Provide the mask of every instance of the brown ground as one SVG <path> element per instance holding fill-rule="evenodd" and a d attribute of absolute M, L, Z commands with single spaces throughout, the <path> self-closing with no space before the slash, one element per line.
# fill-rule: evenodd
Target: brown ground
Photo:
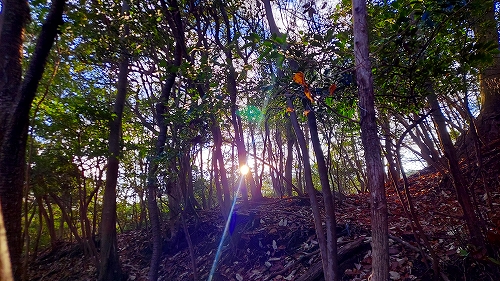
<path fill-rule="evenodd" d="M 236 210 L 235 229 L 233 236 L 225 241 L 218 267 L 212 280 L 317 280 L 320 259 L 308 198 L 266 199 L 258 204 L 252 204 L 248 211 Z M 475 196 L 482 214 L 486 218 L 487 238 L 493 249 L 489 252 L 467 248 L 467 233 L 461 217 L 461 210 L 455 198 L 452 186 L 440 173 L 428 169 L 410 177 L 412 201 L 414 202 L 419 220 L 433 248 L 440 257 L 441 280 L 500 280 L 500 261 L 499 257 L 500 239 L 500 149 L 494 147 L 483 159 L 485 185 L 481 175 L 477 176 L 478 166 L 463 164 L 463 169 L 470 181 L 475 180 Z M 337 204 L 338 242 L 340 249 L 342 280 L 368 280 L 371 268 L 369 194 L 349 195 Z M 390 247 L 390 280 L 433 280 L 429 261 L 423 257 L 412 231 L 410 222 L 403 211 L 400 199 L 393 188 L 388 187 Z M 38 254 L 38 258 L 30 265 L 29 280 L 96 280 L 96 270 L 90 259 L 85 257 L 76 245 L 66 243 L 54 251 L 47 250 Z M 198 223 L 192 218 L 188 220 L 188 228 L 194 247 L 198 280 L 207 280 L 224 227 L 224 222 L 218 211 L 200 211 Z M 129 280 L 146 280 L 151 252 L 148 230 L 136 230 L 119 234 L 119 243 L 122 268 L 129 274 Z M 165 243 L 163 258 L 160 267 L 160 280 L 193 280 L 193 269 L 185 236 L 181 232 L 179 241 Z"/>

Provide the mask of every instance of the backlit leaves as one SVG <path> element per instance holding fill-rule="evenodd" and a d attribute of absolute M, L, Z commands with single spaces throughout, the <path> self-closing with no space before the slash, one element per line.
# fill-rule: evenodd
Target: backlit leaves
<path fill-rule="evenodd" d="M 294 82 L 303 86 L 304 88 L 304 93 L 307 98 L 312 102 L 314 102 L 314 100 L 312 96 L 312 94 L 305 80 L 305 77 L 303 72 L 298 72 L 294 74 L 293 79 Z"/>
<path fill-rule="evenodd" d="M 329 88 L 329 95 L 332 96 L 333 96 L 337 87 L 336 84 L 332 84 Z"/>
<path fill-rule="evenodd" d="M 303 86 L 307 86 L 305 80 L 304 73 L 302 72 L 298 72 L 294 74 L 293 79 L 294 82 Z"/>

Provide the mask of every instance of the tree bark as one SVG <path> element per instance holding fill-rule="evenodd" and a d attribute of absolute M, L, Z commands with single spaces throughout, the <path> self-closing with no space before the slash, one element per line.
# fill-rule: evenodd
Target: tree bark
<path fill-rule="evenodd" d="M 480 114 L 477 118 L 477 128 L 481 139 L 487 143 L 500 138 L 500 111 L 497 110 L 500 108 L 500 93 L 499 89 L 500 79 L 500 54 L 495 54 L 493 58 L 493 64 L 480 70 L 479 79 L 480 100 L 481 106 Z M 495 8 L 494 1 L 490 0 L 476 0 L 472 3 L 481 8 L 473 18 L 474 24 L 474 31 L 477 36 L 478 43 L 487 44 L 493 43 L 498 47 L 498 37 L 497 22 L 495 18 Z"/>
<path fill-rule="evenodd" d="M 4 219 L 3 217 L 2 210 L 0 207 L 0 280 L 7 281 L 13 281 L 11 263 L 7 239 L 7 235 L 4 223 Z M 1 197 L 0 202 L 1 204 Z"/>
<path fill-rule="evenodd" d="M 158 170 L 158 157 L 160 157 L 163 152 L 166 141 L 167 127 L 164 122 L 164 114 L 166 114 L 166 104 L 168 100 L 176 77 L 176 73 L 171 73 L 162 89 L 162 92 L 159 100 L 156 106 L 156 115 L 157 123 L 160 129 L 157 139 L 154 157 L 149 163 L 147 183 L 147 203 L 151 225 L 153 241 L 151 262 L 147 280 L 154 281 L 158 280 L 158 271 L 161 252 L 161 240 L 160 213 L 157 203 L 157 190 L 158 190 L 156 177 Z M 180 50 L 176 47 L 176 57 L 174 65 L 179 66 L 181 62 L 181 55 Z"/>
<path fill-rule="evenodd" d="M 122 272 L 118 254 L 117 236 L 116 227 L 117 216 L 116 209 L 116 192 L 119 164 L 119 158 L 122 149 L 121 144 L 122 116 L 127 93 L 129 60 L 124 40 L 129 32 L 129 26 L 125 25 L 121 40 L 123 44 L 121 51 L 121 60 L 119 63 L 119 71 L 117 85 L 117 93 L 113 111 L 115 118 L 110 122 L 109 147 L 109 151 L 106 174 L 106 182 L 104 192 L 101 226 L 101 254 L 98 280 L 102 281 L 107 280 L 121 280 L 125 278 Z M 128 3 L 124 0 L 122 3 L 122 14 L 127 14 L 129 10 Z"/>
<path fill-rule="evenodd" d="M 222 193 L 218 197 L 222 212 L 222 213 L 226 219 L 229 215 L 231 204 L 230 192 L 229 183 L 227 177 L 226 169 L 225 169 L 223 156 L 221 148 L 222 146 L 222 135 L 219 126 L 215 118 L 211 121 L 213 122 L 212 128 L 212 132 L 214 140 L 214 150 L 213 155 L 214 159 L 214 169 L 216 181 L 220 181 L 220 185 L 222 185 Z"/>
<path fill-rule="evenodd" d="M 285 125 L 286 129 L 287 149 L 287 155 L 285 163 L 285 182 L 286 186 L 285 191 L 287 196 L 292 196 L 292 191 L 293 187 L 292 183 L 293 171 L 293 147 L 295 142 L 295 138 L 293 135 L 293 129 L 288 119 Z"/>
<path fill-rule="evenodd" d="M 427 98 L 432 109 L 432 113 L 431 114 L 434 120 L 436 128 L 443 152 L 447 160 L 447 168 L 453 184 L 455 188 L 457 196 L 457 199 L 462 209 L 467 226 L 470 233 L 472 243 L 477 246 L 482 247 L 485 245 L 484 237 L 481 231 L 479 218 L 475 214 L 474 209 L 467 189 L 465 180 L 461 173 L 455 147 L 454 147 L 446 127 L 446 122 L 435 94 L 431 92 Z"/>
<path fill-rule="evenodd" d="M 323 152 L 321 148 L 321 143 L 319 139 L 315 113 L 310 106 L 311 106 L 310 101 L 304 98 L 303 99 L 304 106 L 306 110 L 310 110 L 307 116 L 312 144 L 317 161 L 318 172 L 322 189 L 324 203 L 326 216 L 326 229 L 327 235 L 326 239 L 327 261 L 327 268 L 324 268 L 325 279 L 334 281 L 339 280 L 339 276 L 337 254 L 336 220 L 335 213 L 335 204 L 332 190 L 330 187 L 328 176 L 328 170 L 325 161 Z"/>
<path fill-rule="evenodd" d="M 62 16 L 65 0 L 54 0 L 52 4 L 37 41 L 34 53 L 22 83 L 21 78 L 22 45 L 24 28 L 29 18 L 29 10 L 28 1 L 4 0 L 2 15 L 2 28 L 0 32 L 0 88 L 0 194 L 2 200 L 2 209 L 6 219 L 5 224 L 14 276 L 21 277 L 21 269 L 20 258 L 22 249 L 21 240 L 21 213 L 22 193 L 25 164 L 25 153 L 31 104 L 35 96 L 38 85 L 43 73 L 47 57 L 55 39 L 58 27 L 62 22 Z"/>
<path fill-rule="evenodd" d="M 311 207 L 313 214 L 316 233 L 322 259 L 322 264 L 325 274 L 325 280 L 334 280 L 329 278 L 328 271 L 328 258 L 327 239 L 323 231 L 322 221 L 316 196 L 316 190 L 313 183 L 312 176 L 312 171 L 310 163 L 309 152 L 306 140 L 298 122 L 296 112 L 295 112 L 293 103 L 290 97 L 287 97 L 287 106 L 290 110 L 289 116 L 296 135 L 298 144 L 302 152 L 302 160 L 304 164 L 304 174 L 306 187 L 311 203 Z"/>
<path fill-rule="evenodd" d="M 229 93 L 231 102 L 231 119 L 235 133 L 235 141 L 237 149 L 239 166 L 247 165 L 247 153 L 243 135 L 243 130 L 241 122 L 241 118 L 237 115 L 237 106 L 236 101 L 237 95 L 236 72 L 233 63 L 233 59 L 231 51 L 226 45 L 223 49 L 225 53 L 227 62 L 229 66 L 227 77 L 227 83 L 228 81 L 227 89 Z M 241 193 L 243 197 L 243 199 L 248 198 L 247 183 L 248 183 L 252 197 L 252 200 L 260 200 L 262 196 L 261 190 L 256 188 L 256 186 L 251 170 L 245 176 L 246 181 L 242 183 Z M 221 7 L 222 13 L 227 28 L 226 35 L 227 42 L 231 42 L 231 37 L 230 26 L 226 12 L 224 7 Z"/>
<path fill-rule="evenodd" d="M 161 94 L 156 105 L 156 122 L 159 128 L 154 155 L 154 157 L 150 160 L 149 165 L 147 181 L 147 200 L 148 208 L 151 224 L 153 242 L 152 249 L 152 254 L 150 266 L 148 274 L 148 280 L 155 281 L 158 279 L 158 272 L 160 259 L 161 255 L 162 241 L 160 221 L 160 211 L 157 202 L 157 196 L 158 184 L 156 178 L 158 170 L 158 159 L 164 150 L 167 134 L 167 125 L 165 124 L 164 115 L 167 114 L 166 105 L 169 99 L 177 75 L 176 71 L 168 74 L 166 81 L 162 88 Z M 165 1 L 161 1 L 165 19 L 168 21 L 176 40 L 174 51 L 174 57 L 172 65 L 178 68 L 181 64 L 184 51 L 184 37 L 184 33 L 182 25 L 182 21 L 179 8 L 176 1 L 169 1 L 171 8 L 167 7 Z"/>
<path fill-rule="evenodd" d="M 47 206 L 47 212 L 43 213 L 41 213 L 45 216 L 45 220 L 46 220 L 50 238 L 52 251 L 53 250 L 57 247 L 56 246 L 58 239 L 55 227 L 55 223 L 54 218 L 52 207 L 48 197 L 44 194 L 43 199 L 43 200 Z"/>
<path fill-rule="evenodd" d="M 370 192 L 371 205 L 372 249 L 372 281 L 387 281 L 389 277 L 388 231 L 387 210 L 387 206 L 384 182 L 384 174 L 381 153 L 380 140 L 377 133 L 377 128 L 375 112 L 373 82 L 371 63 L 369 57 L 368 27 L 367 22 L 367 10 L 365 0 L 352 0 L 352 6 L 354 37 L 354 49 L 359 100 L 361 131 L 362 142 L 364 147 L 367 172 L 368 184 Z"/>

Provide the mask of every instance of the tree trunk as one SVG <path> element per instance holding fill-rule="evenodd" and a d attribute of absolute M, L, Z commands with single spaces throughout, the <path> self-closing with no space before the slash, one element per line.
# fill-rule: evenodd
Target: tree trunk
<path fill-rule="evenodd" d="M 0 207 L 0 280 L 7 281 L 13 281 L 12 272 L 11 261 L 9 251 L 7 239 L 7 235 L 4 223 L 3 213 Z M 0 198 L 0 204 L 1 202 L 1 196 Z"/>
<path fill-rule="evenodd" d="M 38 253 L 39 243 L 41 238 L 43 227 L 43 218 L 44 220 L 42 213 L 43 205 L 39 205 L 39 204 L 41 201 L 42 200 L 38 201 L 37 200 L 38 214 L 38 227 L 34 245 L 33 244 L 33 249 L 31 261 L 35 261 Z"/>
<path fill-rule="evenodd" d="M 482 139 L 488 142 L 498 139 L 500 136 L 500 107 L 500 94 L 498 86 L 500 82 L 500 54 L 495 54 L 492 65 L 481 70 L 479 76 L 480 84 L 481 110 L 478 119 L 478 128 Z M 478 11 L 474 29 L 478 39 L 479 43 L 494 43 L 498 48 L 498 33 L 495 16 L 495 8 L 494 1 L 490 0 L 476 0 L 477 4 L 484 8 Z"/>
<path fill-rule="evenodd" d="M 325 280 L 332 280 L 328 274 L 331 270 L 328 270 L 328 251 L 327 240 L 323 231 L 322 221 L 316 196 L 316 190 L 313 183 L 312 176 L 312 172 L 310 163 L 309 152 L 306 140 L 298 122 L 296 112 L 295 113 L 293 103 L 290 97 L 287 97 L 287 106 L 290 110 L 290 120 L 294 129 L 298 144 L 302 152 L 302 157 L 304 168 L 305 185 L 311 202 L 311 207 L 313 214 L 316 233 L 322 259 L 322 263 L 325 274 Z"/>
<path fill-rule="evenodd" d="M 293 135 L 293 129 L 289 120 L 288 119 L 285 125 L 286 127 L 287 149 L 287 155 L 285 165 L 285 176 L 286 186 L 285 191 L 287 196 L 292 196 L 292 188 L 293 158 L 293 147 L 295 142 L 295 138 Z"/>
<path fill-rule="evenodd" d="M 434 120 L 436 128 L 443 152 L 447 160 L 447 168 L 457 194 L 457 199 L 462 209 L 467 226 L 470 233 L 472 243 L 477 246 L 480 247 L 484 246 L 485 241 L 481 231 L 479 218 L 475 214 L 473 206 L 467 189 L 465 180 L 461 173 L 455 147 L 454 147 L 446 127 L 446 122 L 438 102 L 436 95 L 431 91 L 427 98 L 432 109 L 432 113 L 431 114 Z"/>
<path fill-rule="evenodd" d="M 49 233 L 51 243 L 51 247 L 53 251 L 56 247 L 56 246 L 58 239 L 55 228 L 55 224 L 53 212 L 51 204 L 47 196 L 45 195 L 44 194 L 43 200 L 47 206 L 47 213 L 42 211 L 46 211 L 43 208 L 41 209 L 44 216 L 47 223 L 47 226 Z"/>
<path fill-rule="evenodd" d="M 3 0 L 2 23 L 0 38 L 0 98 L 0 195 L 2 199 L 2 210 L 6 218 L 5 225 L 14 275 L 18 279 L 21 275 L 21 269 L 20 258 L 22 249 L 21 240 L 21 216 L 22 194 L 25 164 L 25 153 L 31 104 L 35 96 L 37 87 L 44 70 L 46 59 L 55 39 L 58 27 L 62 22 L 62 16 L 65 0 L 56 0 L 52 2 L 51 7 L 36 43 L 35 52 L 31 60 L 23 81 L 21 85 L 21 70 L 23 33 L 25 26 L 29 18 L 29 10 L 28 1 Z"/>
<path fill-rule="evenodd" d="M 102 281 L 107 280 L 121 280 L 125 278 L 122 272 L 118 254 L 116 223 L 117 219 L 116 206 L 116 189 L 118 176 L 119 162 L 119 157 L 121 153 L 121 136 L 123 111 L 127 93 L 129 59 L 125 47 L 121 47 L 121 60 L 119 64 L 119 71 L 117 85 L 117 93 L 113 111 L 114 119 L 110 122 L 109 147 L 109 151 L 106 175 L 106 182 L 104 191 L 103 206 L 101 224 L 101 254 L 98 280 Z M 129 10 L 128 3 L 124 0 L 122 3 L 122 14 L 127 14 Z M 125 46 L 124 38 L 129 34 L 129 26 L 125 25 L 121 40 Z"/>
<path fill-rule="evenodd" d="M 216 181 L 220 179 L 220 185 L 222 185 L 222 196 L 218 196 L 219 198 L 219 202 L 223 215 L 227 218 L 229 214 L 231 206 L 230 190 L 225 167 L 224 162 L 222 151 L 221 149 L 222 145 L 222 135 L 219 126 L 215 118 L 211 121 L 213 122 L 212 128 L 212 132 L 214 140 L 214 148 L 213 157 L 215 158 L 214 163 L 214 169 Z"/>
<path fill-rule="evenodd" d="M 283 149 L 283 145 L 282 130 L 277 127 L 279 126 L 276 126 L 275 133 L 275 137 L 277 153 L 277 164 L 276 162 L 278 173 L 279 175 L 283 175 L 284 167 L 284 162 L 283 160 L 284 156 Z M 278 189 L 276 190 L 277 194 L 279 197 L 283 197 L 283 196 L 285 192 L 284 187 L 283 180 L 279 179 L 281 180 L 276 181 L 278 182 Z"/>
<path fill-rule="evenodd" d="M 268 163 L 270 163 L 270 166 L 275 167 L 275 158 L 273 152 L 273 147 L 271 138 L 270 134 L 269 123 L 267 119 L 266 120 L 264 125 L 265 131 L 265 138 L 267 146 L 268 158 Z M 270 174 L 272 186 L 275 191 L 279 190 L 279 181 L 277 177 L 277 173 L 273 170 L 275 169 L 270 169 Z"/>
<path fill-rule="evenodd" d="M 387 281 L 389 277 L 388 231 L 387 210 L 387 206 L 384 182 L 384 174 L 381 153 L 380 142 L 377 132 L 374 99 L 372 71 L 369 56 L 368 28 L 367 21 L 367 10 L 365 0 L 352 0 L 352 6 L 354 37 L 354 49 L 356 68 L 356 76 L 358 87 L 359 103 L 361 123 L 361 137 L 365 152 L 365 157 L 367 170 L 368 186 L 371 196 L 372 258 L 372 281 Z"/>
<path fill-rule="evenodd" d="M 259 177 L 259 176 L 258 169 L 258 164 L 256 160 L 254 158 L 254 168 L 253 166 L 255 178 L 254 176 L 255 187 L 254 192 L 258 197 L 260 193 L 261 198 L 262 196 L 262 181 L 259 181 L 259 178 L 261 179 L 263 177 Z M 257 146 L 255 140 L 255 130 L 256 126 L 254 124 L 250 124 L 250 135 L 252 147 L 253 154 L 256 158 L 257 156 Z"/>
<path fill-rule="evenodd" d="M 326 220 L 326 230 L 327 234 L 326 241 L 326 246 L 327 268 L 324 268 L 325 279 L 335 281 L 339 280 L 339 273 L 337 259 L 337 246 L 336 227 L 335 206 L 332 189 L 331 190 L 328 175 L 328 170 L 325 163 L 324 156 L 318 134 L 315 113 L 312 109 L 309 100 L 303 98 L 304 107 L 306 110 L 310 110 L 307 116 L 312 144 L 317 161 L 319 175 L 322 189 Z"/>
<path fill-rule="evenodd" d="M 154 157 L 150 160 L 149 165 L 147 181 L 147 201 L 151 225 L 153 242 L 152 249 L 152 256 L 147 280 L 154 281 L 158 280 L 158 272 L 160 259 L 161 255 L 162 241 L 160 221 L 160 211 L 157 202 L 157 196 L 158 184 L 156 179 L 158 170 L 158 159 L 164 150 L 167 134 L 167 127 L 164 121 L 164 115 L 167 114 L 166 105 L 170 97 L 177 73 L 175 72 L 169 74 L 162 88 L 161 94 L 156 105 L 156 122 L 159 128 L 154 155 Z M 183 38 L 184 32 L 181 26 L 175 23 L 182 22 L 180 12 L 176 1 L 171 1 L 172 5 L 168 8 L 163 0 L 161 1 L 164 14 L 164 18 L 168 21 L 172 31 L 175 35 L 176 42 L 174 50 L 174 58 L 172 64 L 175 68 L 181 65 L 184 51 L 183 46 L 184 43 Z"/>
<path fill-rule="evenodd" d="M 384 134 L 385 140 L 384 139 L 385 149 L 385 155 L 388 165 L 388 178 L 392 180 L 395 186 L 393 187 L 398 188 L 398 183 L 400 179 L 400 173 L 397 169 L 397 167 L 395 157 L 393 151 L 393 144 L 391 140 L 390 122 L 388 118 L 384 118 L 383 122 L 382 123 L 382 129 Z"/>
<path fill-rule="evenodd" d="M 51 197 L 58 206 L 61 212 L 63 220 L 61 220 L 61 224 L 63 225 L 63 221 L 66 221 L 70 230 L 70 232 L 81 246 L 83 251 L 84 246 L 83 242 L 79 234 L 77 229 L 73 223 L 71 217 L 68 213 L 62 200 L 56 195 L 52 193 L 49 193 Z"/>
<path fill-rule="evenodd" d="M 2 198 L 2 209 L 5 219 L 5 224 L 12 267 L 15 276 L 21 276 L 21 264 L 22 240 L 21 233 L 22 195 L 26 138 L 23 134 L 22 124 L 17 124 L 16 120 L 25 117 L 17 114 L 15 109 L 18 104 L 19 94 L 22 72 L 21 64 L 22 56 L 22 43 L 24 27 L 29 17 L 28 1 L 4 0 L 2 15 L 3 23 L 0 35 L 0 81 L 0 186 L 0 198 Z"/>

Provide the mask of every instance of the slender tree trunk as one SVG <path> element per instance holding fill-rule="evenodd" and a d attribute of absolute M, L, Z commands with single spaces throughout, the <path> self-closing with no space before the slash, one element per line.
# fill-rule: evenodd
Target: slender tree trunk
<path fill-rule="evenodd" d="M 274 159 L 273 148 L 272 141 L 270 136 L 270 132 L 268 120 L 266 120 L 264 125 L 265 129 L 265 139 L 267 144 L 268 160 L 269 164 L 270 162 L 270 166 L 275 167 L 276 165 L 275 166 L 276 161 Z M 279 181 L 277 178 L 277 173 L 273 170 L 275 169 L 270 169 L 270 174 L 273 190 L 278 191 L 279 189 Z"/>
<path fill-rule="evenodd" d="M 382 123 L 382 129 L 384 134 L 385 140 L 384 139 L 385 151 L 385 155 L 388 165 L 388 178 L 390 178 L 394 183 L 396 189 L 398 183 L 400 179 L 400 174 L 397 170 L 396 165 L 394 154 L 392 149 L 393 145 L 391 139 L 391 135 L 389 119 L 385 118 Z"/>
<path fill-rule="evenodd" d="M 395 161 L 390 161 L 389 164 L 390 175 L 395 189 L 399 197 L 405 213 L 410 221 L 413 232 L 417 241 L 423 240 L 425 246 L 431 255 L 433 272 L 433 280 L 439 280 L 439 259 L 431 245 L 419 221 L 415 207 L 413 203 L 409 187 L 409 183 L 402 163 L 400 150 L 402 142 L 405 137 L 406 133 L 408 133 L 428 116 L 424 116 L 415 121 L 412 126 L 407 127 L 405 131 L 399 138 L 396 144 L 396 157 L 401 173 L 403 180 L 403 187 L 405 192 L 405 196 L 404 198 L 398 184 L 399 180 L 399 172 L 396 176 L 396 168 L 390 166 L 395 164 Z M 384 125 L 384 131 L 389 130 L 388 126 Z M 423 256 L 425 256 L 423 250 L 419 247 Z M 387 149 L 392 151 L 392 148 Z M 391 158 L 393 158 L 391 153 Z"/>
<path fill-rule="evenodd" d="M 156 122 L 159 127 L 159 132 L 156 143 L 154 158 L 150 160 L 149 165 L 147 183 L 147 189 L 148 209 L 150 218 L 153 240 L 151 261 L 148 276 L 149 281 L 156 281 L 158 278 L 158 273 L 162 244 L 162 239 L 160 221 L 160 211 L 157 202 L 157 196 L 158 184 L 156 178 L 158 170 L 158 159 L 164 151 L 167 135 L 167 127 L 164 121 L 164 115 L 167 114 L 166 105 L 170 97 L 177 73 L 174 72 L 169 74 L 162 88 L 161 95 L 156 105 Z M 174 52 L 173 66 L 179 67 L 182 64 L 183 51 L 183 31 L 182 26 L 178 26 L 178 21 L 181 21 L 179 8 L 176 1 L 172 1 L 171 9 L 167 8 L 165 2 L 161 0 L 165 19 L 166 18 L 176 38 L 176 42 Z"/>
<path fill-rule="evenodd" d="M 38 205 L 41 201 L 39 203 L 37 200 L 38 213 L 38 221 L 39 221 L 36 238 L 35 237 L 35 242 L 33 246 L 33 249 L 31 261 L 35 261 L 38 253 L 39 243 L 41 238 L 43 227 L 43 218 L 44 220 L 42 213 L 43 205 Z"/>
<path fill-rule="evenodd" d="M 81 245 L 83 251 L 84 245 L 82 239 L 78 233 L 77 229 L 73 223 L 72 217 L 68 213 L 62 200 L 56 195 L 52 193 L 49 193 L 51 197 L 58 206 L 61 211 L 62 216 L 63 220 L 61 220 L 61 224 L 63 225 L 63 221 L 66 221 L 70 230 L 70 232 L 75 238 L 77 242 Z"/>
<path fill-rule="evenodd" d="M 454 147 L 449 134 L 446 128 L 446 122 L 439 105 L 436 95 L 431 91 L 427 98 L 432 109 L 432 113 L 431 114 L 434 120 L 443 151 L 447 160 L 447 165 L 448 171 L 457 194 L 457 199 L 462 209 L 467 226 L 470 233 L 472 243 L 477 246 L 482 247 L 486 244 L 480 227 L 481 224 L 479 219 L 476 215 L 466 186 L 466 182 L 461 173 L 455 147 Z"/>
<path fill-rule="evenodd" d="M 292 196 L 292 192 L 293 186 L 292 188 L 293 164 L 293 147 L 295 142 L 295 138 L 293 134 L 293 129 L 288 119 L 285 125 L 286 127 L 287 149 L 287 155 L 285 165 L 285 170 L 286 186 L 285 190 L 287 196 Z"/>
<path fill-rule="evenodd" d="M 220 185 L 222 185 L 222 193 L 219 199 L 223 215 L 227 218 L 229 214 L 231 206 L 231 201 L 229 183 L 227 177 L 222 151 L 221 149 L 222 145 L 222 136 L 220 128 L 215 119 L 214 118 L 212 128 L 212 132 L 214 139 L 214 148 L 213 157 L 215 158 L 214 163 L 214 168 L 216 180 L 220 178 Z"/>
<path fill-rule="evenodd" d="M 361 137 L 365 152 L 366 165 L 367 169 L 368 187 L 370 191 L 371 207 L 372 247 L 372 281 L 387 281 L 389 278 L 389 267 L 387 206 L 384 182 L 384 175 L 380 144 L 380 140 L 377 133 L 374 99 L 372 71 L 369 56 L 368 27 L 367 22 L 367 10 L 365 0 L 352 0 L 352 6 L 354 37 L 354 49 L 356 68 L 356 75 L 358 87 L 359 103 L 361 121 Z"/>
<path fill-rule="evenodd" d="M 282 132 L 277 125 L 275 131 L 274 129 L 275 135 L 274 133 L 276 143 L 277 155 L 277 164 L 276 162 L 278 172 L 276 172 L 280 175 L 283 175 L 284 169 L 284 164 L 283 157 L 284 159 L 283 147 L 283 143 Z M 279 197 L 283 197 L 283 196 L 285 192 L 284 187 L 283 180 L 279 179 L 280 180 L 277 180 L 278 184 L 278 188 L 276 191 Z"/>
<path fill-rule="evenodd" d="M 287 97 L 287 106 L 291 109 L 290 114 L 290 119 L 296 135 L 298 144 L 302 152 L 302 157 L 304 168 L 305 185 L 311 202 L 311 208 L 313 213 L 315 228 L 322 260 L 323 271 L 325 275 L 325 280 L 334 280 L 330 275 L 329 277 L 330 270 L 328 270 L 328 252 L 327 239 L 323 231 L 322 221 L 316 196 L 316 190 L 313 183 L 312 176 L 312 171 L 310 163 L 309 152 L 304 134 L 299 125 L 293 103 L 290 97 Z"/>
<path fill-rule="evenodd" d="M 324 268 L 325 279 L 335 281 L 340 280 L 337 259 L 337 244 L 336 229 L 335 204 L 332 190 L 330 187 L 328 176 L 328 170 L 324 159 L 324 155 L 321 147 L 321 143 L 319 139 L 315 113 L 312 109 L 309 100 L 303 99 L 305 109 L 310 110 L 307 116 L 312 144 L 313 144 L 313 149 L 316 156 L 318 168 L 318 172 L 320 179 L 322 190 L 326 216 L 326 229 L 327 235 L 326 239 L 327 261 L 327 268 Z"/>
<path fill-rule="evenodd" d="M 129 58 L 125 47 L 121 48 L 121 60 L 119 64 L 119 71 L 117 85 L 117 93 L 113 111 L 115 118 L 110 122 L 109 147 L 109 151 L 106 175 L 106 182 L 104 192 L 102 217 L 101 222 L 101 254 L 98 280 L 102 281 L 107 280 L 121 280 L 125 277 L 122 272 L 118 254 L 117 236 L 116 227 L 117 216 L 116 209 L 116 192 L 119 164 L 119 159 L 121 152 L 121 135 L 123 111 L 127 93 Z M 121 40 L 125 46 L 124 39 L 129 34 L 129 26 L 125 25 Z M 122 14 L 127 14 L 129 10 L 128 3 L 124 0 L 122 3 Z"/>
<path fill-rule="evenodd" d="M 48 227 L 51 244 L 52 249 L 55 249 L 58 239 L 57 234 L 55 228 L 55 224 L 53 212 L 51 204 L 46 194 L 43 198 L 45 203 L 47 206 L 47 211 L 44 215 L 47 222 L 47 227 Z"/>
<path fill-rule="evenodd" d="M 257 160 L 256 162 L 254 158 L 254 168 L 253 166 L 254 172 L 254 176 L 255 174 L 254 181 L 255 185 L 254 192 L 258 197 L 260 193 L 261 198 L 262 196 L 262 184 L 259 180 L 258 165 Z M 252 147 L 253 154 L 256 158 L 257 156 L 257 148 L 255 140 L 255 126 L 254 124 L 250 124 L 250 135 Z"/>
<path fill-rule="evenodd" d="M 35 51 L 21 85 L 21 76 L 22 46 L 24 29 L 29 17 L 29 10 L 28 1 L 3 0 L 2 27 L 0 35 L 0 99 L 0 193 L 2 200 L 2 210 L 6 218 L 5 225 L 14 275 L 17 278 L 21 277 L 21 262 L 20 258 L 22 249 L 21 220 L 22 193 L 25 164 L 25 153 L 31 104 L 35 96 L 38 85 L 43 73 L 47 57 L 55 39 L 58 27 L 62 22 L 62 16 L 65 0 L 54 0 L 36 43 Z"/>

